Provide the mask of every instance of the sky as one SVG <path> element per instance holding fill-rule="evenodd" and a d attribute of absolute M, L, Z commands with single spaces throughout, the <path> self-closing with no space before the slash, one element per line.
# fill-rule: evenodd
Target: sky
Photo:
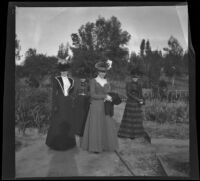
<path fill-rule="evenodd" d="M 94 22 L 101 16 L 107 19 L 115 15 L 121 23 L 122 29 L 127 31 L 131 35 L 131 39 L 128 44 L 129 51 L 139 52 L 140 42 L 144 39 L 149 40 L 153 50 L 157 49 L 160 50 L 167 46 L 167 42 L 172 34 L 177 39 L 185 51 L 188 45 L 188 10 L 186 5 L 182 6 L 158 6 L 114 7 L 16 7 L 16 33 L 17 37 L 20 42 L 21 50 L 20 54 L 22 55 L 21 61 L 23 61 L 25 52 L 30 48 L 35 48 L 38 53 L 42 53 L 51 56 L 57 56 L 58 48 L 61 43 L 66 44 L 68 41 L 70 45 L 72 45 L 71 36 L 72 33 L 77 33 L 80 26 L 85 24 L 88 22 Z"/>

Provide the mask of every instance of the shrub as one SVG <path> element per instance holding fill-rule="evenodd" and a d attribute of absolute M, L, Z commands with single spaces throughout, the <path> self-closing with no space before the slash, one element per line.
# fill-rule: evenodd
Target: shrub
<path fill-rule="evenodd" d="M 169 122 L 182 123 L 188 123 L 189 121 L 189 106 L 187 103 L 180 101 L 175 102 L 177 103 L 160 102 L 159 100 L 155 100 L 151 101 L 147 101 L 144 109 L 145 119 L 148 121 L 155 121 L 161 123 Z"/>
<path fill-rule="evenodd" d="M 50 97 L 51 90 L 48 89 L 50 88 L 33 88 L 17 85 L 15 94 L 16 98 L 15 105 L 15 122 L 19 129 L 19 131 L 22 131 L 25 135 L 25 132 L 26 128 L 30 127 L 34 127 L 39 128 L 39 132 L 40 131 L 44 128 L 43 127 L 47 126 L 50 118 L 51 110 L 51 95 Z"/>

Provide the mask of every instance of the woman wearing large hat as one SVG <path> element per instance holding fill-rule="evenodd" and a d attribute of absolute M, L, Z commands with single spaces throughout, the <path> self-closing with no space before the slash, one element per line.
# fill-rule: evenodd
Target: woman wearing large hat
<path fill-rule="evenodd" d="M 69 75 L 70 65 L 67 61 L 66 63 L 65 60 L 59 59 L 57 68 L 60 73 L 60 76 L 57 76 L 53 77 L 52 82 L 53 85 L 52 90 L 52 112 L 51 117 L 50 128 L 49 128 L 46 140 L 46 144 L 51 148 L 55 150 L 66 150 L 75 146 L 76 146 L 75 136 L 72 128 L 73 126 L 73 102 L 72 93 L 73 95 L 74 82 L 73 78 Z"/>
<path fill-rule="evenodd" d="M 132 69 L 131 74 L 131 81 L 126 84 L 127 100 L 124 113 L 118 133 L 118 136 L 124 138 L 128 138 L 136 140 L 143 142 L 147 142 L 146 141 L 150 142 L 150 138 L 146 132 L 144 131 L 143 122 L 142 105 L 144 105 L 144 99 L 142 93 L 142 89 L 141 85 L 138 81 L 141 77 L 143 73 L 142 72 L 138 67 L 136 67 Z"/>
<path fill-rule="evenodd" d="M 109 64 L 105 62 L 98 62 L 95 66 L 96 69 L 98 73 L 97 77 L 93 79 L 91 79 L 90 84 L 90 106 L 87 118 L 83 135 L 83 137 L 81 140 L 81 148 L 88 151 L 98 153 L 104 151 L 114 151 L 118 149 L 117 131 L 116 128 L 115 122 L 111 116 L 105 114 L 105 106 L 104 101 L 112 101 L 112 97 L 108 94 L 111 88 L 109 83 L 107 79 L 105 77 L 106 73 L 109 68 Z"/>

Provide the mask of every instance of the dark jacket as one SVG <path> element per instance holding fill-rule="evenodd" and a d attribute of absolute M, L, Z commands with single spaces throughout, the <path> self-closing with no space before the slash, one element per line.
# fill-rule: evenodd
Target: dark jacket
<path fill-rule="evenodd" d="M 140 84 L 137 82 L 130 81 L 132 82 L 128 82 L 126 85 L 126 89 L 128 100 L 129 102 L 129 100 L 131 101 L 135 101 L 139 103 L 140 105 L 140 101 L 141 99 L 143 100 L 143 104 L 142 105 L 146 104 L 145 103 L 145 100 L 142 93 L 142 88 L 141 84 Z"/>
<path fill-rule="evenodd" d="M 112 117 L 114 114 L 114 105 L 119 105 L 122 101 L 118 94 L 113 92 L 109 92 L 111 93 L 107 93 L 112 97 L 112 102 L 110 101 L 105 101 L 104 105 L 105 107 L 105 113 L 106 115 L 110 115 Z"/>
<path fill-rule="evenodd" d="M 52 93 L 52 111 L 57 111 L 59 107 L 58 99 L 58 95 L 63 95 L 63 91 L 64 87 L 63 81 L 61 76 L 54 76 L 56 77 L 52 77 L 52 86 L 53 86 L 52 90 L 53 88 Z M 73 79 L 69 77 L 68 79 L 69 79 L 71 85 L 70 85 L 69 89 L 68 93 L 69 91 L 69 96 L 72 97 L 73 97 L 74 91 L 74 81 Z"/>

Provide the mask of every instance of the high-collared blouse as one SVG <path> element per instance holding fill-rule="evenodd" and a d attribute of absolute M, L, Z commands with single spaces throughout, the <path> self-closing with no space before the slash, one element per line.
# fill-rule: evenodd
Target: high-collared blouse
<path fill-rule="evenodd" d="M 69 80 L 67 76 L 61 76 L 62 80 L 63 80 L 63 84 L 64 94 L 66 96 L 68 96 L 68 90 L 71 84 L 69 81 Z"/>
<path fill-rule="evenodd" d="M 74 85 L 74 80 L 72 78 L 65 76 L 67 77 L 59 76 L 58 76 L 54 78 L 58 79 L 57 80 L 64 95 L 64 96 L 68 96 L 69 94 L 70 89 L 72 89 Z"/>

